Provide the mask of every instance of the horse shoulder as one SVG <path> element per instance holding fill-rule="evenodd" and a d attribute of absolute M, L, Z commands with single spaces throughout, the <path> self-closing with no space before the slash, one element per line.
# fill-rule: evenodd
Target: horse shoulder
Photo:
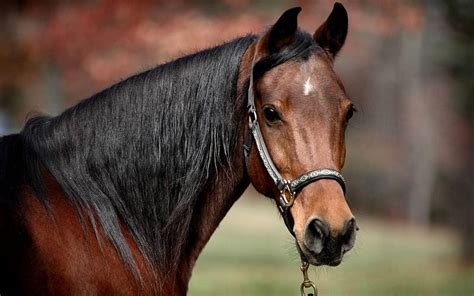
<path fill-rule="evenodd" d="M 129 266 L 123 261 L 114 247 L 105 238 L 100 236 L 98 241 L 91 225 L 85 225 L 56 182 L 45 182 L 47 189 L 49 211 L 47 210 L 40 200 L 27 188 L 20 193 L 21 210 L 20 214 L 24 230 L 28 238 L 28 244 L 24 249 L 23 258 L 29 258 L 20 274 L 27 282 L 24 286 L 27 293 L 41 291 L 45 294 L 56 295 L 153 295 L 153 281 L 145 265 L 143 257 L 132 240 L 128 237 L 130 248 L 142 276 L 143 282 L 139 281 L 133 274 Z"/>

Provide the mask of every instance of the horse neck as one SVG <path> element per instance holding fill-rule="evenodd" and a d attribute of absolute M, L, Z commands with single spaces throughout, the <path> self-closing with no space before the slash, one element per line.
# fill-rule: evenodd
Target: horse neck
<path fill-rule="evenodd" d="M 238 168 L 234 167 L 234 170 L 238 169 L 233 177 L 222 182 L 215 183 L 202 197 L 198 203 L 192 224 L 193 228 L 189 234 L 187 250 L 180 263 L 177 273 L 178 276 L 177 281 L 181 286 L 187 286 L 194 265 L 199 255 L 219 224 L 235 202 L 242 194 L 249 184 L 248 178 L 246 177 L 243 165 Z M 218 178 L 226 178 L 222 172 Z"/>
<path fill-rule="evenodd" d="M 239 117 L 239 135 L 234 152 L 234 156 L 227 166 L 220 169 L 208 189 L 200 197 L 192 220 L 193 230 L 189 233 L 187 250 L 185 255 L 180 261 L 176 276 L 175 289 L 180 294 L 185 294 L 192 271 L 196 261 L 199 255 L 210 238 L 231 207 L 243 193 L 249 184 L 249 181 L 245 166 L 245 162 L 243 154 L 243 148 L 244 140 L 247 129 L 246 95 L 247 91 L 245 87 L 250 73 L 252 58 L 254 54 L 254 44 L 252 44 L 243 55 L 238 77 L 237 88 L 237 101 L 238 110 L 245 110 Z"/>

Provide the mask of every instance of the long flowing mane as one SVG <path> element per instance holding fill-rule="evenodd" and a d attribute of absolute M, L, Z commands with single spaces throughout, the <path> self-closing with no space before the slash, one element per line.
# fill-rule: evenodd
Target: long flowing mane
<path fill-rule="evenodd" d="M 37 117 L 29 120 L 21 134 L 25 149 L 28 183 L 47 207 L 48 202 L 42 183 L 45 169 L 56 179 L 80 215 L 85 214 L 96 232 L 103 232 L 128 264 L 135 265 L 121 227 L 129 232 L 148 261 L 166 270 L 172 269 L 185 245 L 197 199 L 211 178 L 228 160 L 236 150 L 235 144 L 238 135 L 236 114 L 245 112 L 245 106 L 236 106 L 237 94 L 236 87 L 241 57 L 256 36 L 246 36 L 222 45 L 184 57 L 131 77 L 83 101 L 56 117 Z"/>

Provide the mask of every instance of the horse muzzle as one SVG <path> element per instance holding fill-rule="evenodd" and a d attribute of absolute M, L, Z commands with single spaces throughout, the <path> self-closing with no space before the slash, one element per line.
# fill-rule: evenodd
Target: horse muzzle
<path fill-rule="evenodd" d="M 345 253 L 352 249 L 354 245 L 356 236 L 356 232 L 358 229 L 354 218 L 351 218 L 344 223 L 344 227 L 339 231 L 335 233 L 330 231 L 329 225 L 324 220 L 317 218 L 309 219 L 309 220 L 305 227 L 302 241 L 297 239 L 297 248 L 302 259 L 314 265 L 323 265 L 336 266 L 340 264 Z"/>

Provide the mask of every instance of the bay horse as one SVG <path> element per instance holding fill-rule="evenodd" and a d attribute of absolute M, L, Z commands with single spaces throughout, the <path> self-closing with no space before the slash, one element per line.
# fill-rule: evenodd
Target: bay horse
<path fill-rule="evenodd" d="M 300 8 L 288 9 L 270 29 L 261 35 L 249 35 L 178 59 L 124 80 L 84 100 L 55 117 L 39 116 L 29 119 L 20 133 L 0 138 L 0 295 L 185 295 L 195 262 L 206 243 L 233 204 L 251 183 L 260 193 L 275 200 L 289 230 L 294 235 L 296 248 L 304 261 L 314 265 L 339 265 L 344 253 L 353 247 L 357 225 L 345 199 L 345 185 L 341 173 L 345 158 L 345 128 L 355 109 L 333 69 L 334 59 L 344 43 L 348 28 L 348 16 L 343 6 L 337 2 L 327 20 L 311 35 L 298 29 L 297 18 Z"/>

